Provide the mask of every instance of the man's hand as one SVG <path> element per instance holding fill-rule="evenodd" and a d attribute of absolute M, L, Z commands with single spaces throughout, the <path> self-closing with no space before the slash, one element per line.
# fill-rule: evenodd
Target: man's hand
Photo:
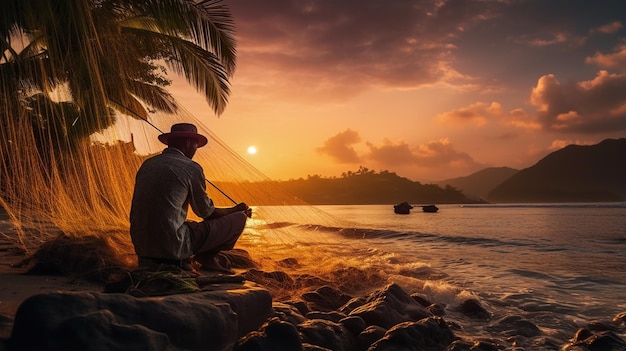
<path fill-rule="evenodd" d="M 236 205 L 236 206 L 224 208 L 215 208 L 212 214 L 207 218 L 205 219 L 215 219 L 227 215 L 231 213 L 240 212 L 244 212 L 248 218 L 251 218 L 252 214 L 252 209 L 247 206 L 248 205 L 242 202 Z"/>
<path fill-rule="evenodd" d="M 252 210 L 251 208 L 247 208 L 244 212 L 248 218 L 251 218 L 252 216 Z"/>
<path fill-rule="evenodd" d="M 246 204 L 242 202 L 242 203 L 237 204 L 234 208 L 235 209 L 238 211 L 243 211 L 249 219 L 252 215 L 252 209 Z"/>

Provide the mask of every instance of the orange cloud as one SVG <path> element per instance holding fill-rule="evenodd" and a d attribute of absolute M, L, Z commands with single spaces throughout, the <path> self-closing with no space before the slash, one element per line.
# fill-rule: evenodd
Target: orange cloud
<path fill-rule="evenodd" d="M 540 47 L 553 45 L 562 43 L 566 43 L 568 40 L 568 36 L 564 33 L 555 33 L 550 39 L 535 38 L 529 41 L 529 44 L 532 46 Z"/>
<path fill-rule="evenodd" d="M 402 141 L 395 143 L 387 139 L 383 140 L 383 144 L 378 146 L 370 142 L 366 143 L 370 152 L 362 157 L 371 160 L 378 166 L 384 168 L 391 167 L 396 168 L 400 166 L 418 167 L 424 170 L 431 172 L 442 167 L 450 167 L 464 171 L 474 171 L 484 166 L 474 160 L 471 156 L 465 153 L 455 150 L 450 142 L 446 137 L 438 140 L 434 141 L 411 148 L 406 142 Z"/>
<path fill-rule="evenodd" d="M 615 33 L 622 29 L 624 27 L 622 23 L 619 21 L 614 21 L 612 22 L 604 25 L 593 29 L 590 31 L 593 33 L 610 34 Z"/>
<path fill-rule="evenodd" d="M 526 34 L 510 39 L 509 40 L 515 43 L 538 48 L 562 44 L 566 44 L 572 46 L 581 46 L 586 42 L 587 38 L 582 36 L 573 35 L 572 33 L 567 33 L 556 30 L 553 32 L 542 33 L 543 37 L 533 34 Z"/>
<path fill-rule="evenodd" d="M 485 165 L 475 161 L 471 156 L 466 153 L 455 150 L 447 137 L 413 147 L 403 141 L 394 142 L 385 138 L 379 146 L 371 142 L 365 142 L 368 151 L 359 156 L 353 146 L 359 143 L 361 138 L 357 132 L 348 129 L 326 140 L 323 146 L 316 150 L 330 157 L 340 164 L 351 163 L 355 164 L 362 163 L 366 160 L 370 162 L 367 167 L 378 167 L 382 169 L 392 169 L 414 174 L 418 170 L 423 174 L 438 174 L 442 167 L 448 169 L 446 173 L 467 174 L 485 167 Z"/>
<path fill-rule="evenodd" d="M 325 141 L 323 146 L 316 149 L 319 153 L 329 156 L 337 162 L 340 163 L 358 163 L 360 159 L 352 145 L 356 144 L 361 141 L 359 134 L 351 129 L 348 129 L 330 138 Z"/>
<path fill-rule="evenodd" d="M 436 166 L 438 167 L 444 165 L 453 165 L 471 168 L 479 167 L 478 163 L 474 161 L 472 157 L 466 153 L 455 150 L 448 138 L 443 138 L 436 141 L 431 141 L 427 144 L 421 145 L 414 150 L 414 154 L 417 161 L 420 165 Z"/>
<path fill-rule="evenodd" d="M 539 130 L 543 127 L 534 116 L 530 115 L 521 108 L 517 108 L 512 110 L 507 113 L 503 111 L 503 108 L 500 103 L 496 102 L 489 104 L 481 102 L 477 102 L 466 107 L 461 108 L 443 113 L 438 115 L 437 119 L 443 122 L 466 123 L 473 123 L 478 126 L 483 126 L 492 121 L 497 121 L 502 124 L 528 130 Z"/>
<path fill-rule="evenodd" d="M 484 14 L 490 10 L 488 4 L 478 3 L 463 4 L 463 12 L 453 6 L 427 1 L 410 2 L 396 1 L 392 3 L 376 1 L 326 2 L 295 2 L 287 0 L 276 0 L 270 8 L 263 2 L 237 0 L 229 3 L 237 28 L 238 52 L 238 70 L 235 77 L 246 76 L 273 88 L 258 92 L 264 94 L 308 101 L 338 101 L 348 99 L 361 92 L 371 88 L 409 89 L 453 79 L 455 85 L 464 83 L 465 77 L 449 66 L 457 50 L 453 42 L 462 28 L 471 28 L 473 24 L 489 19 Z M 249 72 L 242 72 L 249 66 Z"/>
<path fill-rule="evenodd" d="M 530 115 L 520 108 L 518 108 L 509 112 L 509 116 L 505 119 L 505 123 L 514 127 L 529 130 L 540 130 L 542 127 L 540 123 Z"/>
<path fill-rule="evenodd" d="M 389 166 L 396 166 L 400 165 L 415 164 L 416 159 L 410 148 L 403 140 L 396 144 L 385 138 L 381 146 L 377 146 L 369 142 L 365 143 L 369 148 L 369 152 L 365 157 L 376 162 L 377 163 L 386 167 Z"/>
<path fill-rule="evenodd" d="M 626 73 L 626 44 L 616 47 L 613 53 L 605 54 L 600 53 L 596 53 L 593 57 L 587 57 L 585 60 L 586 63 L 591 64 L 595 64 L 603 68 L 612 68 L 617 69 L 623 73 Z"/>
<path fill-rule="evenodd" d="M 474 104 L 454 110 L 446 112 L 437 116 L 437 119 L 444 122 L 471 122 L 479 126 L 484 126 L 491 118 L 502 116 L 502 107 L 499 103 L 495 102 L 488 104 L 481 102 L 476 102 Z"/>
<path fill-rule="evenodd" d="M 373 161 L 374 165 L 384 169 L 389 168 L 401 171 L 405 174 L 413 174 L 420 173 L 422 177 L 441 178 L 441 169 L 446 169 L 446 174 L 470 174 L 486 166 L 477 162 L 467 153 L 457 151 L 446 137 L 442 139 L 419 145 L 412 148 L 406 143 L 402 141 L 395 144 L 388 140 L 384 140 L 382 145 L 378 146 L 371 143 L 366 143 L 369 148 L 369 153 L 363 157 Z"/>
<path fill-rule="evenodd" d="M 535 119 L 546 130 L 593 134 L 626 130 L 626 76 L 619 74 L 611 74 L 606 71 L 600 71 L 593 80 L 562 85 L 553 74 L 543 76 L 539 79 L 536 86 L 531 90 L 530 103 L 537 108 Z"/>

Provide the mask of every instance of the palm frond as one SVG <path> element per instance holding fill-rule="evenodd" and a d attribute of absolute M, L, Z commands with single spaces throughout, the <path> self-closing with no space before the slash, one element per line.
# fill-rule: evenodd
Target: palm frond
<path fill-rule="evenodd" d="M 236 59 L 236 45 L 234 37 L 234 23 L 227 7 L 219 0 L 197 2 L 190 0 L 151 0 L 144 2 L 139 16 L 130 16 L 120 23 L 124 26 L 133 27 L 137 29 L 144 29 L 185 39 L 214 54 L 221 62 L 230 77 L 234 71 Z"/>
<path fill-rule="evenodd" d="M 173 36 L 151 32 L 148 34 L 154 39 L 161 43 L 167 45 L 170 56 L 165 58 L 166 64 L 176 73 L 182 76 L 197 90 L 204 95 L 207 101 L 218 115 L 223 112 L 227 104 L 230 91 L 230 85 L 227 71 L 219 58 L 210 52 L 192 42 Z M 131 31 L 139 36 L 146 34 L 144 29 L 132 28 L 126 28 L 125 31 Z"/>
<path fill-rule="evenodd" d="M 177 112 L 178 106 L 175 100 L 169 92 L 162 87 L 145 83 L 140 81 L 131 81 L 126 83 L 127 90 L 138 98 L 150 107 L 163 112 L 172 113 Z"/>
<path fill-rule="evenodd" d="M 178 74 L 184 76 L 189 83 L 204 95 L 207 101 L 213 108 L 216 114 L 220 115 L 224 110 L 227 104 L 230 91 L 230 85 L 227 73 L 221 62 L 213 53 L 206 51 L 198 46 L 183 40 L 172 38 L 171 40 L 173 53 L 175 59 L 166 61 L 166 64 Z"/>
<path fill-rule="evenodd" d="M 237 55 L 236 52 L 235 25 L 229 10 L 227 6 L 223 5 L 221 0 L 204 0 L 195 5 L 202 9 L 204 18 L 210 18 L 207 22 L 207 28 L 210 34 L 211 45 L 216 51 L 217 56 L 221 58 L 225 67 L 230 77 L 234 73 Z"/>

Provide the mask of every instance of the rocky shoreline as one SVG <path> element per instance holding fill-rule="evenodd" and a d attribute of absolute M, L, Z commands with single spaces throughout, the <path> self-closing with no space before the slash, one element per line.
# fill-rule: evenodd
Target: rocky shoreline
<path fill-rule="evenodd" d="M 353 297 L 327 285 L 304 293 L 298 298 L 282 302 L 274 301 L 269 290 L 254 282 L 221 282 L 213 278 L 197 292 L 159 296 L 137 297 L 121 293 L 87 292 L 61 292 L 36 295 L 23 302 L 16 312 L 11 336 L 0 348 L 8 350 L 229 350 L 247 351 L 266 350 L 439 350 L 443 351 L 496 350 L 626 350 L 623 334 L 626 328 L 626 311 L 605 322 L 592 322 L 578 330 L 566 344 L 546 335 L 533 323 L 519 316 L 511 316 L 494 321 L 478 300 L 469 299 L 449 312 L 482 322 L 495 338 L 473 337 L 465 335 L 462 322 L 450 317 L 446 306 L 428 301 L 419 295 L 409 295 L 400 285 L 393 283 L 364 296 Z M 264 277 L 265 284 L 270 277 L 285 279 L 286 275 L 249 269 L 242 275 L 252 277 Z"/>

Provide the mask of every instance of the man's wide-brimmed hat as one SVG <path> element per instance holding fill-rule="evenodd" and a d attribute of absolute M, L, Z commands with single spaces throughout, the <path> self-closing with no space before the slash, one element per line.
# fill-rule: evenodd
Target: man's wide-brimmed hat
<path fill-rule="evenodd" d="M 199 148 L 206 145 L 208 141 L 206 137 L 202 135 L 197 133 L 197 127 L 190 123 L 179 123 L 172 125 L 170 132 L 162 134 L 158 136 L 159 141 L 167 145 L 169 144 L 169 140 L 176 138 L 187 138 L 196 139 Z"/>

